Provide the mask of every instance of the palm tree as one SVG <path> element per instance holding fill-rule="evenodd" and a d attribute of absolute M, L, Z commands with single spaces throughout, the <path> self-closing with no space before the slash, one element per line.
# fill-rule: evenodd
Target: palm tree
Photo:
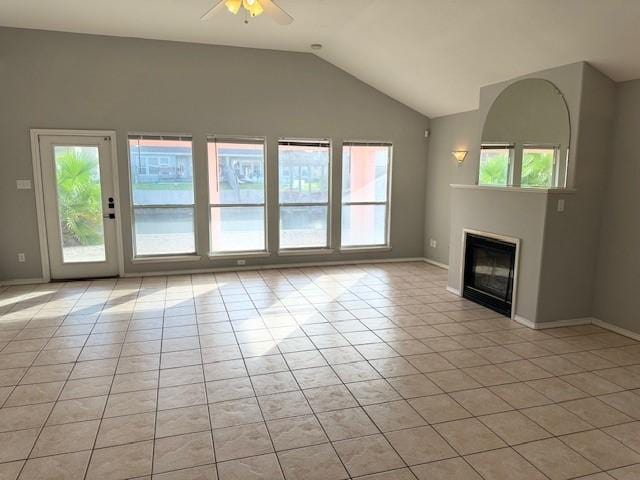
<path fill-rule="evenodd" d="M 99 178 L 99 165 L 97 156 L 91 154 L 84 149 L 65 148 L 60 153 L 56 152 L 56 171 L 59 214 L 64 245 L 92 245 L 99 244 L 103 237 L 102 222 L 101 188 Z"/>
<path fill-rule="evenodd" d="M 479 182 L 482 185 L 507 185 L 508 163 L 508 157 L 501 153 L 499 154 L 489 154 L 484 162 L 481 163 Z"/>

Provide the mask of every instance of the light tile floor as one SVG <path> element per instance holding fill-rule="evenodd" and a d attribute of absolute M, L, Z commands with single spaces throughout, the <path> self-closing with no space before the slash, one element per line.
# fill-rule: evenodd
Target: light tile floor
<path fill-rule="evenodd" d="M 593 326 L 534 331 L 445 292 L 446 271 L 421 263 L 405 263 L 74 282 L 4 288 L 0 294 L 0 479 L 122 479 L 325 480 L 552 479 L 640 479 L 640 343 Z"/>

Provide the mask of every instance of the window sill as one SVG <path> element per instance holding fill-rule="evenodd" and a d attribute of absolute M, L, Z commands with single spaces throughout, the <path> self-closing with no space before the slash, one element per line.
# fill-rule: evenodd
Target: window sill
<path fill-rule="evenodd" d="M 576 192 L 576 189 L 568 187 L 529 187 L 507 186 L 484 185 L 470 184 L 451 184 L 450 187 L 456 189 L 462 189 L 485 190 L 509 192 L 529 193 L 548 194 L 572 194 Z"/>
<path fill-rule="evenodd" d="M 265 258 L 271 256 L 271 252 L 240 252 L 218 253 L 209 253 L 208 258 L 211 260 L 235 259 L 254 258 Z"/>
<path fill-rule="evenodd" d="M 315 249 L 312 248 L 308 249 L 287 249 L 278 251 L 278 256 L 294 256 L 317 255 L 325 255 L 334 253 L 334 249 L 326 248 L 319 248 Z"/>
<path fill-rule="evenodd" d="M 201 256 L 197 255 L 169 255 L 165 256 L 159 256 L 139 257 L 135 257 L 130 261 L 135 264 L 154 263 L 182 262 L 195 262 L 201 260 Z"/>
<path fill-rule="evenodd" d="M 340 253 L 371 252 L 391 251 L 392 247 L 388 245 L 384 245 L 380 246 L 364 246 L 344 247 L 340 248 Z"/>

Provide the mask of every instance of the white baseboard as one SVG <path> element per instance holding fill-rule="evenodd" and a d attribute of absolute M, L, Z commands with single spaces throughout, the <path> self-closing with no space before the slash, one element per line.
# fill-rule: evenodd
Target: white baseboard
<path fill-rule="evenodd" d="M 577 326 L 584 325 L 594 325 L 632 339 L 640 341 L 640 333 L 635 332 L 612 324 L 593 317 L 587 317 L 564 320 L 548 322 L 535 323 L 523 317 L 516 315 L 513 320 L 532 329 L 540 330 L 553 328 Z"/>
<path fill-rule="evenodd" d="M 366 264 L 395 263 L 422 262 L 425 261 L 423 257 L 408 257 L 404 258 L 376 259 L 365 260 L 339 261 L 327 261 L 296 263 L 260 265 L 242 266 L 236 266 L 213 268 L 198 269 L 145 272 L 127 272 L 121 277 L 142 277 L 155 276 L 184 275 L 208 273 L 218 273 L 238 271 L 267 270 L 276 269 L 299 268 L 333 266 L 342 266 Z"/>
<path fill-rule="evenodd" d="M 446 264 L 439 262 L 430 259 L 425 257 L 424 260 L 424 262 L 435 266 L 443 269 L 448 270 L 449 268 L 450 267 Z"/>
<path fill-rule="evenodd" d="M 512 318 L 514 321 L 529 328 L 533 329 L 537 329 L 536 326 L 535 322 L 532 321 L 526 318 L 516 314 Z"/>
<path fill-rule="evenodd" d="M 450 286 L 447 286 L 446 289 L 448 292 L 453 294 L 457 296 L 461 296 L 461 294 L 460 290 L 454 288 Z"/>
<path fill-rule="evenodd" d="M 44 278 L 30 278 L 26 279 L 22 279 L 6 280 L 0 282 L 0 286 L 16 286 L 23 285 L 38 284 L 47 283 Z"/>
<path fill-rule="evenodd" d="M 635 340 L 640 341 L 640 333 L 634 332 L 601 320 L 596 318 L 592 318 L 592 324 L 605 329 L 609 330 L 613 332 L 630 338 Z"/>
<path fill-rule="evenodd" d="M 590 317 L 577 318 L 557 321 L 536 323 L 526 318 L 516 314 L 513 319 L 517 322 L 532 329 L 539 330 L 555 328 L 575 326 L 586 325 L 592 324 L 594 319 Z"/>

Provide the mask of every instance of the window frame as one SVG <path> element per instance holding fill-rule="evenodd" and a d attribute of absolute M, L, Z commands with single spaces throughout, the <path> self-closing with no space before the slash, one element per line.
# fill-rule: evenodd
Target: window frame
<path fill-rule="evenodd" d="M 506 188 L 545 189 L 558 189 L 567 188 L 569 155 L 569 148 L 564 149 L 560 144 L 531 142 L 519 143 L 497 142 L 481 143 L 480 150 L 480 159 L 482 154 L 482 149 L 501 149 L 499 148 L 511 149 L 509 160 L 509 170 L 507 176 L 507 185 L 502 185 L 480 184 L 480 177 L 481 165 L 479 159 L 476 175 L 476 185 L 491 188 Z M 522 186 L 522 168 L 524 152 L 525 149 L 554 149 L 554 161 L 552 173 L 552 183 L 548 186 Z M 563 177 L 563 182 L 559 181 Z M 562 157 L 564 152 L 564 160 Z"/>
<path fill-rule="evenodd" d="M 391 212 L 392 190 L 392 178 L 394 150 L 393 142 L 387 141 L 346 140 L 342 142 L 341 157 L 342 162 L 341 167 L 343 168 L 344 156 L 344 148 L 350 146 L 383 146 L 388 147 L 388 154 L 386 188 L 386 201 L 382 202 L 345 202 L 343 198 L 344 186 L 344 178 L 342 168 L 340 171 L 342 189 L 340 193 L 341 197 L 340 236 L 340 251 L 347 251 L 376 250 L 391 249 L 391 240 L 390 236 L 391 230 Z M 342 244 L 342 220 L 345 206 L 354 206 L 364 205 L 385 205 L 385 227 L 384 244 L 354 245 L 346 246 Z"/>
<path fill-rule="evenodd" d="M 278 207 L 277 217 L 278 231 L 278 255 L 320 254 L 332 253 L 332 214 L 333 192 L 333 142 L 331 138 L 313 138 L 279 137 L 277 144 L 278 151 L 277 164 L 277 185 Z M 281 201 L 280 188 L 280 146 L 283 144 L 294 144 L 316 146 L 326 146 L 328 153 L 327 178 L 327 202 L 319 203 L 298 202 L 294 203 L 284 203 Z M 315 206 L 323 206 L 327 209 L 326 224 L 326 241 L 324 246 L 294 247 L 282 247 L 281 242 L 282 237 L 281 222 L 281 215 L 282 207 L 313 207 Z"/>
<path fill-rule="evenodd" d="M 522 145 L 520 159 L 520 177 L 517 185 L 523 188 L 558 188 L 558 183 L 560 163 L 560 154 L 561 146 L 557 144 L 531 143 L 526 143 Z M 524 159 L 524 151 L 529 149 L 552 150 L 554 151 L 553 160 L 551 180 L 551 184 L 547 186 L 531 186 L 529 185 L 522 187 L 522 166 Z"/>
<path fill-rule="evenodd" d="M 269 256 L 268 214 L 268 180 L 267 157 L 267 138 L 263 136 L 251 136 L 229 135 L 214 134 L 206 136 L 207 156 L 206 160 L 207 184 L 208 228 L 208 254 L 210 258 L 246 256 Z M 217 204 L 211 203 L 210 180 L 211 178 L 209 164 L 208 149 L 209 143 L 222 143 L 225 141 L 232 143 L 241 143 L 245 140 L 248 144 L 250 141 L 261 142 L 263 150 L 263 166 L 264 174 L 263 203 Z M 227 207 L 263 207 L 264 229 L 263 235 L 264 239 L 264 249 L 260 250 L 244 250 L 222 251 L 214 251 L 211 235 L 212 222 L 211 219 L 211 212 L 212 208 L 224 208 Z"/>
<path fill-rule="evenodd" d="M 480 147 L 480 152 L 476 177 L 476 184 L 484 187 L 501 188 L 517 186 L 514 183 L 514 173 L 516 169 L 516 152 L 517 146 L 513 143 L 501 142 L 489 143 L 482 143 Z M 482 151 L 485 150 L 509 150 L 509 157 L 507 175 L 507 180 L 505 185 L 485 184 L 480 184 L 481 163 Z"/>
<path fill-rule="evenodd" d="M 198 229 L 197 224 L 198 212 L 198 208 L 196 196 L 196 179 L 194 163 L 194 142 L 193 135 L 188 133 L 161 133 L 139 132 L 129 132 L 127 135 L 127 153 L 128 167 L 127 172 L 128 178 L 132 253 L 132 262 L 137 263 L 145 262 L 170 261 L 195 261 L 200 259 L 198 252 Z M 136 205 L 134 201 L 134 192 L 131 173 L 132 160 L 130 142 L 132 140 L 166 140 L 189 141 L 191 144 L 191 150 L 193 197 L 193 204 L 168 204 Z M 136 208 L 149 209 L 153 208 L 157 209 L 170 208 L 191 208 L 193 211 L 193 228 L 194 252 L 182 252 L 138 254 L 137 249 L 135 219 L 135 212 Z"/>

